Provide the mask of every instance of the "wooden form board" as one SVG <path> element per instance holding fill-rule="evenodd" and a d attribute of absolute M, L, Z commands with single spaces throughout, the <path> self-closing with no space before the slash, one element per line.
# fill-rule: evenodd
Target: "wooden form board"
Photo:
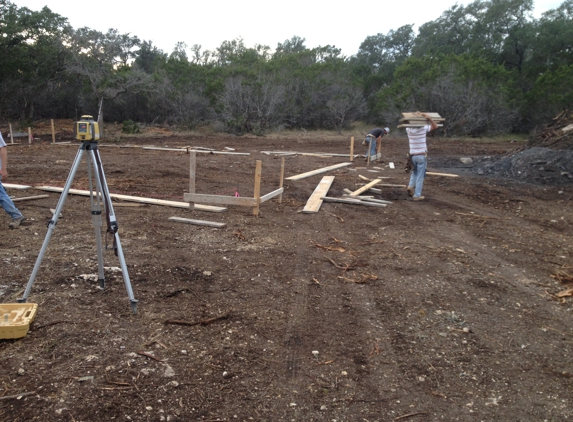
<path fill-rule="evenodd" d="M 182 202 L 161 200 L 150 198 L 139 197 L 117 194 L 110 194 L 110 198 L 120 200 L 142 203 L 153 205 L 160 205 L 188 209 L 190 205 L 186 202 Z M 196 205 L 197 210 L 212 212 L 223 212 L 227 208 L 202 205 Z M 63 192 L 63 188 L 47 186 L 36 186 L 35 189 L 54 192 Z M 82 196 L 90 196 L 90 191 L 84 190 L 70 189 L 68 193 Z"/>
<path fill-rule="evenodd" d="M 312 194 L 309 198 L 302 212 L 305 213 L 317 213 L 319 210 L 323 202 L 322 197 L 326 196 L 334 180 L 335 176 L 324 176 L 317 186 Z"/>
<path fill-rule="evenodd" d="M 226 223 L 214 222 L 207 221 L 203 220 L 189 219 L 178 217 L 169 217 L 168 220 L 178 222 L 196 225 L 206 226 L 210 227 L 221 228 L 226 226 Z"/>
<path fill-rule="evenodd" d="M 281 170 L 280 188 L 261 197 L 260 192 L 262 169 L 262 161 L 258 160 L 256 162 L 254 186 L 254 193 L 253 197 L 238 197 L 218 195 L 200 194 L 195 193 L 196 159 L 196 150 L 190 152 L 190 176 L 189 193 L 184 193 L 184 200 L 189 203 L 188 207 L 190 208 L 202 206 L 196 204 L 197 202 L 223 204 L 230 205 L 248 206 L 253 207 L 253 215 L 259 216 L 259 208 L 260 204 L 276 196 L 282 195 L 284 189 L 282 188 L 283 182 L 282 178 L 284 173 Z M 284 169 L 284 159 L 282 164 Z"/>
<path fill-rule="evenodd" d="M 368 190 L 381 182 L 381 180 L 379 179 L 374 179 L 374 180 L 355 191 L 350 194 L 351 197 L 355 197 Z"/>
<path fill-rule="evenodd" d="M 346 163 L 341 163 L 334 165 L 318 169 L 297 175 L 288 177 L 287 176 L 286 180 L 292 180 L 294 181 L 299 180 L 318 174 L 348 166 L 353 164 L 350 162 L 344 162 Z"/>
<path fill-rule="evenodd" d="M 254 207 L 257 203 L 257 198 L 253 197 L 237 197 L 218 195 L 184 193 L 184 200 L 193 203 L 205 203 L 244 206 Z M 266 202 L 268 200 L 283 193 L 283 187 L 278 189 L 260 197 L 260 203 Z"/>

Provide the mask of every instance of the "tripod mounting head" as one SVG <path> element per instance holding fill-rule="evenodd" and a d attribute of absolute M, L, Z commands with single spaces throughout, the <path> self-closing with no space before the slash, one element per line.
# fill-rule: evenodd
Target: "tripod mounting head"
<path fill-rule="evenodd" d="M 75 136 L 76 140 L 83 141 L 95 141 L 97 142 L 100 138 L 100 134 L 98 122 L 94 121 L 93 116 L 89 115 L 82 115 L 79 121 L 75 122 L 74 129 Z"/>

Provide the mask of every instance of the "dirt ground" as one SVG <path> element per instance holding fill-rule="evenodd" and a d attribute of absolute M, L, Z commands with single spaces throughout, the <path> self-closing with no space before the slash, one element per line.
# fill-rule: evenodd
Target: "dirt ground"
<path fill-rule="evenodd" d="M 428 175 L 424 188 L 425 201 L 413 202 L 403 188 L 382 186 L 373 197 L 393 202 L 385 208 L 326 202 L 315 215 L 300 212 L 324 174 L 336 176 L 328 196 L 343 197 L 344 189 L 357 190 L 366 182 L 357 176 L 385 177 L 383 184 L 405 185 L 406 138 L 393 135 L 384 142 L 382 163 L 366 163 L 358 157 L 351 166 L 296 181 L 285 180 L 283 195 L 262 204 L 257 218 L 249 207 L 229 206 L 219 213 L 162 206 L 114 207 L 137 308 L 133 315 L 116 256 L 105 250 L 106 290 L 99 290 L 95 239 L 88 197 L 69 195 L 28 299 L 39 304 L 37 315 L 26 338 L 0 341 L 0 421 L 434 421 L 561 421 L 573 419 L 573 298 L 566 292 L 573 287 L 573 184 L 570 151 L 539 150 L 533 155 L 524 143 L 515 141 L 429 139 L 429 171 L 459 174 L 458 178 Z M 263 138 L 214 135 L 138 137 L 99 143 L 110 192 L 181 202 L 189 187 L 189 155 L 183 152 L 111 147 L 106 145 L 202 146 L 224 151 L 226 147 L 251 155 L 197 154 L 196 193 L 253 197 L 255 160 L 262 160 L 262 195 L 279 187 L 281 158 L 261 151 L 286 151 L 347 154 L 350 142 L 348 136 L 278 135 Z M 0 302 L 15 302 L 23 293 L 47 232 L 47 225 L 60 194 L 50 193 L 48 198 L 16 203 L 32 224 L 9 231 L 5 214 L 0 220 Z M 37 137 L 32 144 L 9 145 L 10 176 L 6 183 L 63 187 L 79 145 L 51 145 L 49 137 Z M 348 161 L 348 157 L 295 154 L 285 157 L 285 177 Z M 173 216 L 227 223 L 220 229 L 168 221 Z M 87 167 L 82 162 L 72 187 L 88 189 Z M 8 189 L 14 197 L 47 194 L 43 191 Z M 190 323 L 184 326 L 165 322 L 175 320 Z M 355 151 L 365 152 L 358 139 Z"/>

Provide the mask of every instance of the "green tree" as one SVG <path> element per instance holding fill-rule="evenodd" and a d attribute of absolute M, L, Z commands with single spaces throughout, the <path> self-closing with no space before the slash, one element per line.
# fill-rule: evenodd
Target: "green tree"
<path fill-rule="evenodd" d="M 58 90 L 66 80 L 64 72 L 64 60 L 66 56 L 64 41 L 70 28 L 64 18 L 45 7 L 37 13 L 26 8 L 20 8 L 7 1 L 1 1 L 0 6 L 0 55 L 2 59 L 0 65 L 0 116 L 13 117 L 18 116 L 22 119 L 32 119 L 36 116 L 38 108 L 45 110 L 50 109 L 47 104 L 53 104 L 58 95 Z"/>
<path fill-rule="evenodd" d="M 88 99 L 91 94 L 99 100 L 98 120 L 100 124 L 100 130 L 103 135 L 103 100 L 112 100 L 123 94 L 130 92 L 134 93 L 146 88 L 150 80 L 148 74 L 141 68 L 131 66 L 131 61 L 137 57 L 136 51 L 140 44 L 140 40 L 136 37 L 132 37 L 128 34 L 120 34 L 116 29 L 111 29 L 104 33 L 85 27 L 74 31 L 69 40 L 70 57 L 66 64 L 67 70 L 72 74 L 79 75 L 89 84 Z"/>
<path fill-rule="evenodd" d="M 519 91 L 512 87 L 512 74 L 503 67 L 494 65 L 483 59 L 465 55 L 450 55 L 410 59 L 397 69 L 394 82 L 379 94 L 377 106 L 379 111 L 387 121 L 397 121 L 402 111 L 429 110 L 438 112 L 447 119 L 444 128 L 446 134 L 472 136 L 506 132 L 512 130 L 519 116 Z"/>

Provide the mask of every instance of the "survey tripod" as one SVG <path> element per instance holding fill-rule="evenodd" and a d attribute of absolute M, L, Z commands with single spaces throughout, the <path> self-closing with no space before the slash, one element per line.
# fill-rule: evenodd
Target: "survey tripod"
<path fill-rule="evenodd" d="M 114 240 L 113 247 L 115 254 L 119 259 L 125 285 L 133 313 L 137 314 L 137 301 L 134 297 L 124 256 L 118 232 L 118 226 L 111 201 L 99 152 L 97 140 L 88 140 L 81 143 L 52 218 L 47 224 L 48 230 L 23 296 L 17 301 L 26 303 L 50 240 L 59 218 L 78 168 L 85 153 L 87 153 L 87 162 L 91 207 L 92 223 L 95 230 L 98 264 L 98 279 L 101 290 L 105 288 L 102 240 L 101 232 L 102 224 L 102 202 L 106 213 L 107 227 L 107 233 L 113 234 Z M 92 168 L 95 175 L 95 193 L 93 189 Z"/>

